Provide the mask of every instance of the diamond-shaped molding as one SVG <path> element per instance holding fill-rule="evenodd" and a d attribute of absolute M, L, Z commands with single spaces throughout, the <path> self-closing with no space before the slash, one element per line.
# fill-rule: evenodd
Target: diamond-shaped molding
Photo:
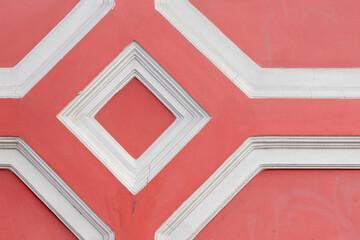
<path fill-rule="evenodd" d="M 133 194 L 137 193 L 152 179 L 156 176 L 159 172 L 205 125 L 211 118 L 209 114 L 174 80 L 140 45 L 134 41 L 127 46 L 85 89 L 59 113 L 58 117 L 87 147 Z M 104 105 L 134 77 L 143 83 L 172 113 L 176 119 L 148 149 L 136 160 L 128 154 L 118 142 L 95 120 L 95 116 Z"/>
<path fill-rule="evenodd" d="M 106 15 L 115 4 L 115 0 L 81 0 L 69 14 L 28 53 L 15 67 L 9 68 L 0 68 L 0 98 L 21 98 L 45 76 L 65 55 L 71 49 Z"/>
<path fill-rule="evenodd" d="M 360 98 L 360 68 L 263 68 L 258 65 L 251 59 L 235 44 L 225 35 L 218 28 L 187 0 L 154 0 L 156 9 L 180 32 L 200 51 L 250 98 Z"/>
<path fill-rule="evenodd" d="M 79 239 L 108 240 L 115 239 L 114 233 L 70 188 L 20 137 L 0 137 L 0 169 L 8 169 L 18 176 L 30 189 L 69 229 Z"/>
<path fill-rule="evenodd" d="M 303 136 L 261 136 L 259 137 L 251 137 L 244 142 L 210 177 L 202 186 L 198 189 L 167 219 L 155 233 L 155 240 L 185 240 L 194 239 L 199 232 L 216 216 L 247 183 L 261 171 L 267 169 L 360 169 L 360 138 L 351 136 L 347 137 L 339 136 L 329 137 Z"/>

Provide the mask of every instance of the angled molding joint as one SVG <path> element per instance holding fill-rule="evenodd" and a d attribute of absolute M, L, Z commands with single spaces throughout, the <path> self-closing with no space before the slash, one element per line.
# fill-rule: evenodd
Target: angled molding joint
<path fill-rule="evenodd" d="M 265 136 L 259 137 L 251 137 L 242 144 L 210 177 L 206 182 L 190 196 L 161 226 L 155 233 L 155 240 L 178 240 L 193 239 L 231 200 L 247 183 L 261 171 L 267 169 L 360 169 L 360 137 L 293 137 L 279 136 L 277 137 Z"/>
<path fill-rule="evenodd" d="M 137 43 L 133 41 L 75 98 L 58 114 L 58 118 L 113 174 L 124 185 L 134 194 L 138 192 L 147 185 L 194 136 L 204 127 L 211 117 L 148 53 Z M 128 154 L 124 148 L 96 121 L 95 116 L 106 103 L 134 77 L 144 84 L 173 114 L 177 118 L 146 151 L 136 160 Z"/>
<path fill-rule="evenodd" d="M 74 47 L 115 5 L 115 0 L 81 0 L 69 14 L 37 44 L 17 65 L 11 68 L 0 68 L 0 98 L 22 98 Z"/>
<path fill-rule="evenodd" d="M 155 8 L 182 34 L 219 69 L 250 98 L 360 98 L 360 68 L 263 68 L 258 65 L 251 59 L 235 44 L 226 36 L 209 20 L 187 0 L 155 0 Z"/>
<path fill-rule="evenodd" d="M 0 169 L 6 169 L 10 170 L 20 178 L 30 189 L 62 222 L 78 239 L 105 240 L 111 240 L 115 239 L 114 233 L 69 187 L 38 155 L 19 137 L 0 137 Z"/>

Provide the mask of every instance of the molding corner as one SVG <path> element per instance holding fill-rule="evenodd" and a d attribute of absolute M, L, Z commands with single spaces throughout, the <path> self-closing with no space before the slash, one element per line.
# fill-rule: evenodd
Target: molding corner
<path fill-rule="evenodd" d="M 226 36 L 218 28 L 187 0 L 155 0 L 155 8 L 159 12 L 186 38 L 221 71 L 250 98 L 360 98 L 360 68 L 263 68 L 258 65 L 251 59 L 235 44 Z"/>
<path fill-rule="evenodd" d="M 249 137 L 200 187 L 167 219 L 155 233 L 155 240 L 178 240 L 193 239 L 231 200 L 247 183 L 261 171 L 267 169 L 360 169 L 360 137 L 347 137 L 338 136 L 334 137 L 276 136 Z"/>
<path fill-rule="evenodd" d="M 81 0 L 62 20 L 13 68 L 0 68 L 0 98 L 22 98 L 73 48 L 115 5 L 115 0 Z"/>
<path fill-rule="evenodd" d="M 20 178 L 27 186 L 61 221 L 78 239 L 86 239 L 111 240 L 115 239 L 114 232 L 91 210 L 51 168 L 19 137 L 0 137 L 0 169 L 6 169 L 10 170 Z"/>

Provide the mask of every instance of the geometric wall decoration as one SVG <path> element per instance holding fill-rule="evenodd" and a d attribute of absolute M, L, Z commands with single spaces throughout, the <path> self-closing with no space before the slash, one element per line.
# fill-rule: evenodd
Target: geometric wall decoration
<path fill-rule="evenodd" d="M 258 65 L 241 50 L 210 21 L 187 0 L 155 0 L 155 8 L 179 31 L 250 98 L 360 98 L 360 68 L 263 68 Z"/>
<path fill-rule="evenodd" d="M 190 140 L 201 130 L 210 119 L 210 115 L 138 44 L 134 40 L 74 99 L 57 115 L 60 120 L 117 178 L 125 186 L 134 194 L 142 190 Z M 105 104 L 133 78 L 137 79 L 147 88 L 169 109 L 176 119 L 138 159 L 134 159 L 96 120 L 95 116 Z"/>
<path fill-rule="evenodd" d="M 99 1 L 89 0 L 81 0 L 71 12 L 50 32 L 15 66 L 11 68 L 0 68 L 0 98 L 21 98 L 55 66 L 65 55 L 69 51 L 109 12 L 113 8 L 115 4 L 114 0 L 103 0 Z"/>
<path fill-rule="evenodd" d="M 244 142 L 215 172 L 211 177 L 182 204 L 162 225 L 155 233 L 155 240 L 174 240 L 193 239 L 230 201 L 256 174 L 265 169 L 360 169 L 360 137 L 312 137 L 262 136 L 259 137 L 251 137 Z"/>
<path fill-rule="evenodd" d="M 30 147 L 19 137 L 0 137 L 0 169 L 8 169 L 18 176 L 31 190 L 72 232 L 78 239 L 87 239 L 110 240 L 114 239 L 114 233 L 70 188 Z"/>

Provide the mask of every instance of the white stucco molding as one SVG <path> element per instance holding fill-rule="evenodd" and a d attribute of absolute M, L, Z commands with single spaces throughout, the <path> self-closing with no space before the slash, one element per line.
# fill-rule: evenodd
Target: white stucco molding
<path fill-rule="evenodd" d="M 250 98 L 360 98 L 360 68 L 263 68 L 258 65 L 252 60 L 242 51 L 210 21 L 187 0 L 155 0 L 155 8 L 198 49 L 231 80 Z"/>
<path fill-rule="evenodd" d="M 205 183 L 182 204 L 165 222 L 156 232 L 155 237 L 156 240 L 178 240 L 193 239 L 215 216 L 218 212 L 226 206 L 229 202 L 256 174 L 265 169 L 360 169 L 360 137 L 288 137 L 284 136 L 280 137 L 264 137 L 251 137 L 242 144 L 216 171 Z"/>
<path fill-rule="evenodd" d="M 63 224 L 67 226 L 77 238 L 89 240 L 110 240 L 114 239 L 114 233 L 70 188 L 30 147 L 19 137 L 0 137 L 0 169 L 6 169 L 10 170 L 19 177 L 44 204 L 61 220 Z"/>
<path fill-rule="evenodd" d="M 69 14 L 50 32 L 14 67 L 10 68 L 0 68 L 0 98 L 21 98 L 47 74 L 84 36 L 115 6 L 115 0 L 81 0 Z"/>
<path fill-rule="evenodd" d="M 138 193 L 147 183 L 157 175 L 160 171 L 206 124 L 210 119 L 210 115 L 155 61 L 137 42 L 132 42 L 71 102 L 59 113 L 58 117 L 70 131 L 79 138 L 82 142 L 118 179 L 122 183 L 134 194 Z M 138 159 L 134 159 L 96 120 L 95 116 L 104 105 L 134 77 L 144 84 L 171 112 L 177 118 L 163 133 Z"/>

